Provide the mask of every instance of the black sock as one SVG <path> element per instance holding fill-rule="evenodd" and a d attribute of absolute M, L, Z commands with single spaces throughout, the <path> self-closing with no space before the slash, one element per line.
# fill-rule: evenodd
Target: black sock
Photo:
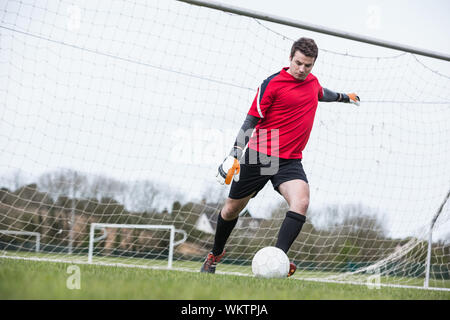
<path fill-rule="evenodd" d="M 289 249 L 294 241 L 297 237 L 301 230 L 303 225 L 307 218 L 304 215 L 296 213 L 292 211 L 288 211 L 284 220 L 280 228 L 276 245 L 276 247 L 282 249 L 286 254 Z"/>
<path fill-rule="evenodd" d="M 217 224 L 214 242 L 212 253 L 215 255 L 220 255 L 223 251 L 226 243 L 229 237 L 237 222 L 238 218 L 236 218 L 233 220 L 228 221 L 224 220 L 221 216 L 220 212 L 217 219 Z"/>

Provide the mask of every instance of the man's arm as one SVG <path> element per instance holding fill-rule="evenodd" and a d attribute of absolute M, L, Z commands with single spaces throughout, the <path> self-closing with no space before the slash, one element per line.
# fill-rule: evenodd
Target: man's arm
<path fill-rule="evenodd" d="M 230 153 L 219 167 L 216 177 L 219 183 L 224 184 L 230 184 L 233 177 L 236 182 L 239 181 L 240 166 L 239 161 L 242 156 L 244 150 L 250 138 L 253 131 L 260 119 L 260 118 L 248 114 L 244 122 L 239 131 L 236 139 L 232 149 Z"/>
<path fill-rule="evenodd" d="M 323 88 L 323 94 L 322 98 L 319 99 L 319 101 L 324 102 L 338 102 L 351 103 L 356 104 L 358 107 L 360 103 L 360 98 L 354 93 L 344 94 L 346 93 L 338 93 L 333 91 L 326 88 Z"/>
<path fill-rule="evenodd" d="M 256 117 L 252 115 L 248 114 L 244 122 L 239 131 L 236 139 L 232 149 L 229 155 L 239 160 L 242 156 L 242 153 L 246 146 L 250 138 L 253 131 L 260 119 L 260 118 Z"/>

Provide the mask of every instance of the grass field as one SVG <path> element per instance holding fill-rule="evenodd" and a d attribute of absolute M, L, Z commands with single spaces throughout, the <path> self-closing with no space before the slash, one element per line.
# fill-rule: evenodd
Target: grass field
<path fill-rule="evenodd" d="M 192 300 L 321 300 L 352 299 L 365 300 L 389 300 L 394 299 L 409 300 L 413 299 L 430 300 L 450 300 L 450 292 L 420 290 L 416 289 L 382 287 L 378 289 L 370 289 L 363 285 L 355 285 L 313 282 L 294 279 L 261 279 L 243 276 L 217 274 L 213 275 L 190 272 L 119 267 L 82 264 L 78 265 L 80 272 L 80 289 L 67 289 L 67 279 L 74 273 L 68 273 L 68 267 L 73 264 L 38 261 L 17 260 L 4 258 L 0 260 L 0 299 L 111 299 Z"/>

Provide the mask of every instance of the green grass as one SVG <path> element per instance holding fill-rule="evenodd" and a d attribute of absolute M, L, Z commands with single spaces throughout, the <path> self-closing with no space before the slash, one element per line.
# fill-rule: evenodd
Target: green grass
<path fill-rule="evenodd" d="M 363 285 L 357 285 L 322 283 L 292 279 L 260 279 L 251 277 L 217 274 L 213 275 L 190 272 L 118 267 L 96 265 L 80 264 L 81 289 L 68 289 L 66 285 L 67 279 L 72 275 L 67 273 L 67 268 L 72 264 L 40 261 L 14 260 L 5 258 L 0 260 L 0 299 L 143 299 L 198 300 L 202 299 L 237 300 L 264 300 L 273 299 L 277 300 L 330 299 L 368 299 L 372 300 L 381 299 L 431 299 L 450 300 L 450 292 L 420 290 L 416 289 L 382 287 L 378 289 L 370 289 Z"/>
<path fill-rule="evenodd" d="M 60 261 L 77 264 L 84 263 L 88 261 L 86 254 L 72 254 L 39 252 L 41 253 L 21 251 L 9 251 L 1 250 L 0 257 L 22 257 L 26 259 L 42 259 Z M 159 260 L 128 257 L 100 256 L 95 256 L 93 260 L 94 264 L 122 265 L 134 266 L 148 268 L 167 268 L 167 259 L 161 259 Z M 422 287 L 424 282 L 424 278 L 384 276 L 379 277 L 382 284 L 396 284 L 409 286 Z M 307 279 L 323 279 L 327 278 L 332 279 L 342 274 L 330 272 L 306 270 L 298 269 L 293 278 L 302 280 Z M 244 265 L 229 264 L 225 262 L 220 264 L 218 268 L 218 273 L 224 273 L 252 275 L 251 267 L 248 265 Z M 201 262 L 197 261 L 174 260 L 173 265 L 174 269 L 195 271 L 199 270 Z M 450 288 L 450 280 L 432 279 L 431 278 L 429 283 L 430 287 L 441 288 Z M 355 275 L 351 276 L 347 275 L 345 279 L 340 279 L 350 282 L 366 283 L 367 275 Z"/>

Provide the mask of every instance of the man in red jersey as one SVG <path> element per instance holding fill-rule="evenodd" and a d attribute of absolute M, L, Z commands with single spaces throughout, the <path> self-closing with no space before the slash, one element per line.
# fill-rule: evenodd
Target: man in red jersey
<path fill-rule="evenodd" d="M 238 219 L 239 214 L 247 204 L 266 184 L 270 180 L 275 190 L 283 196 L 289 205 L 289 209 L 280 228 L 276 245 L 286 253 L 300 232 L 306 218 L 310 194 L 308 181 L 301 162 L 302 152 L 308 141 L 313 124 L 318 101 L 328 102 L 332 101 L 359 104 L 359 97 L 353 93 L 349 94 L 337 93 L 322 87 L 317 79 L 311 72 L 318 55 L 318 49 L 313 39 L 301 38 L 292 45 L 290 56 L 290 66 L 267 78 L 260 86 L 230 154 L 218 168 L 217 178 L 220 183 L 231 184 L 229 195 L 218 217 L 213 249 L 206 258 L 201 268 L 201 272 L 214 273 L 217 264 L 225 254 L 224 247 Z M 296 271 L 295 264 L 291 263 L 288 277 Z"/>

